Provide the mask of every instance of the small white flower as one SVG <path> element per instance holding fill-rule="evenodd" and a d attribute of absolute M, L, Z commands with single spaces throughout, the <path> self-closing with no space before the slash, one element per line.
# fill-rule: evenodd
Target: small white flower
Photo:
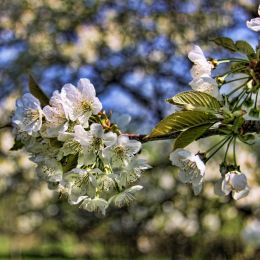
<path fill-rule="evenodd" d="M 32 95 L 29 93 L 26 94 L 24 94 L 21 98 L 17 100 L 16 105 L 16 110 L 12 120 L 12 121 L 16 127 L 17 126 L 20 131 L 24 131 L 28 133 L 30 136 L 34 132 L 36 132 L 40 130 L 42 125 L 42 119 L 43 113 L 40 105 L 40 101 Z"/>
<path fill-rule="evenodd" d="M 198 155 L 195 155 L 188 151 L 184 149 L 179 148 L 170 154 L 170 159 L 172 162 L 172 164 L 180 168 L 179 179 L 184 183 L 192 183 L 193 190 L 195 195 L 199 194 L 202 188 L 203 178 L 205 174 L 205 165 Z"/>
<path fill-rule="evenodd" d="M 126 205 L 129 205 L 135 198 L 135 193 L 143 188 L 142 186 L 138 185 L 134 186 L 130 187 L 132 188 L 127 189 L 124 191 L 120 193 L 115 195 L 110 198 L 108 203 L 111 204 L 109 203 L 113 202 L 115 206 L 120 208 Z"/>
<path fill-rule="evenodd" d="M 201 76 L 205 74 L 207 75 L 211 75 L 212 65 L 209 63 L 204 55 L 204 54 L 200 47 L 196 45 L 194 45 L 192 49 L 189 53 L 188 56 L 189 58 L 194 64 L 191 70 L 192 77 L 195 78 L 201 77 Z"/>
<path fill-rule="evenodd" d="M 94 174 L 101 173 L 100 169 L 86 170 L 76 168 L 65 174 L 64 175 L 64 180 L 69 191 L 69 200 L 68 200 L 70 204 L 77 204 L 87 197 L 92 198 L 94 198 L 96 193 L 96 179 L 94 175 Z"/>
<path fill-rule="evenodd" d="M 80 206 L 82 208 L 90 212 L 95 212 L 100 213 L 104 215 L 105 215 L 107 207 L 108 207 L 108 203 L 106 200 L 97 197 L 92 199 L 88 198 L 85 199 Z"/>
<path fill-rule="evenodd" d="M 249 192 L 249 188 L 247 184 L 247 180 L 246 175 L 237 171 L 232 171 L 228 173 L 227 173 L 224 178 L 222 182 L 222 190 L 227 196 L 231 191 L 232 193 L 232 195 L 235 200 L 238 200 L 248 195 Z"/>
<path fill-rule="evenodd" d="M 246 22 L 248 28 L 254 31 L 260 31 L 260 17 L 257 17 L 258 18 L 250 19 L 252 20 Z M 260 6 L 259 4 L 258 11 L 259 16 L 260 16 Z"/>
<path fill-rule="evenodd" d="M 219 98 L 219 94 L 218 85 L 216 81 L 211 77 L 211 71 L 213 67 L 207 60 L 204 55 L 200 47 L 196 45 L 195 45 L 188 55 L 189 58 L 194 64 L 191 70 L 191 73 L 193 80 L 189 83 L 192 89 L 196 91 L 204 92 L 217 98 Z"/>
<path fill-rule="evenodd" d="M 100 124 L 94 123 L 90 126 L 90 131 L 86 131 L 81 125 L 74 126 L 75 135 L 74 133 L 74 139 L 82 145 L 83 151 L 80 155 L 79 158 L 79 164 L 82 165 L 88 165 L 94 163 L 96 159 L 97 155 L 99 155 L 105 144 L 106 145 L 108 146 L 112 144 L 116 141 L 117 135 L 114 133 L 110 132 L 105 134 L 103 128 Z"/>
<path fill-rule="evenodd" d="M 36 171 L 39 177 L 44 180 L 50 182 L 59 182 L 62 180 L 63 172 L 62 166 L 60 162 L 59 162 L 53 158 L 51 158 L 43 156 L 39 156 L 35 158 L 34 159 L 33 161 L 38 164 Z"/>
<path fill-rule="evenodd" d="M 147 163 L 145 160 L 133 158 L 132 159 L 128 165 L 122 169 L 119 170 L 119 173 L 116 179 L 117 182 L 119 187 L 121 188 L 125 187 L 130 184 L 136 182 L 141 176 L 141 174 L 144 170 L 152 168 Z"/>
<path fill-rule="evenodd" d="M 66 102 L 64 94 L 61 94 L 57 91 L 56 90 L 50 100 L 50 104 L 51 106 L 48 105 L 43 108 L 43 111 L 46 118 L 46 131 L 49 137 L 57 137 L 60 133 L 64 133 L 68 128 L 68 113 L 69 109 Z"/>
<path fill-rule="evenodd" d="M 69 107 L 69 116 L 70 120 L 74 121 L 78 120 L 84 127 L 88 127 L 88 120 L 91 115 L 95 115 L 100 112 L 102 108 L 102 104 L 96 96 L 95 89 L 91 82 L 87 79 L 80 79 L 78 83 L 77 88 L 71 84 L 64 85 L 61 91 L 62 95 L 64 93 L 67 98 L 67 107 Z"/>
<path fill-rule="evenodd" d="M 195 78 L 189 83 L 192 89 L 196 91 L 204 92 L 216 98 L 219 98 L 219 94 L 218 85 L 216 81 L 208 75 L 205 74 L 198 78 Z"/>
<path fill-rule="evenodd" d="M 118 136 L 114 143 L 112 143 L 107 147 L 103 150 L 103 153 L 104 157 L 111 161 L 113 167 L 114 166 L 115 167 L 126 166 L 132 157 L 137 153 L 138 153 L 141 148 L 141 144 L 139 141 L 133 140 L 129 140 L 129 137 L 120 135 L 121 136 Z"/>

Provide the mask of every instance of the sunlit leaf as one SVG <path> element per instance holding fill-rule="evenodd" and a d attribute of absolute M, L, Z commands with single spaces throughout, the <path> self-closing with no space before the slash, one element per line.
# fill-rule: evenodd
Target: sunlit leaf
<path fill-rule="evenodd" d="M 212 114 L 199 111 L 179 111 L 165 118 L 157 124 L 157 125 L 152 131 L 148 138 L 153 137 L 155 137 L 172 133 L 178 131 L 185 130 L 188 128 L 199 125 L 207 123 L 212 123 L 216 121 L 216 116 Z"/>
<path fill-rule="evenodd" d="M 213 110 L 217 110 L 220 108 L 220 104 L 218 100 L 212 96 L 206 93 L 197 91 L 186 91 L 181 93 L 180 93 L 169 99 L 167 99 L 168 102 L 175 105 L 180 106 L 193 105 L 191 106 L 198 107 L 204 107 Z"/>
<path fill-rule="evenodd" d="M 210 124 L 204 124 L 192 127 L 182 132 L 177 138 L 174 144 L 174 149 L 180 148 L 184 148 L 195 140 L 202 136 L 212 125 L 212 123 L 208 123 Z"/>

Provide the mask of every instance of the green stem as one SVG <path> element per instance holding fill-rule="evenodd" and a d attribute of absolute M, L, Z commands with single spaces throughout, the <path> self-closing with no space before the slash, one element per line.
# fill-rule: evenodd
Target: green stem
<path fill-rule="evenodd" d="M 233 107 L 232 112 L 234 112 L 238 105 L 238 104 L 245 94 L 246 93 L 246 89 L 245 89 L 236 97 L 238 98 Z"/>
<path fill-rule="evenodd" d="M 223 146 L 227 143 L 230 138 L 233 138 L 229 136 L 227 137 L 226 138 L 225 142 L 221 145 L 207 158 L 206 157 L 205 163 L 211 159 Z"/>
<path fill-rule="evenodd" d="M 222 145 L 224 144 L 222 144 L 226 139 L 228 137 L 224 137 L 223 139 L 218 142 L 206 151 L 205 154 L 207 154 L 219 145 L 223 146 Z"/>
<path fill-rule="evenodd" d="M 236 145 L 236 137 L 234 137 L 233 149 L 233 153 L 234 165 L 237 166 L 236 157 L 236 151 L 235 153 Z"/>
<path fill-rule="evenodd" d="M 233 90 L 228 94 L 225 96 L 229 97 L 230 96 L 240 89 L 248 83 L 250 81 L 248 81 L 244 82 L 244 83 Z"/>
<path fill-rule="evenodd" d="M 225 81 L 223 85 L 233 82 L 240 80 L 247 79 L 249 79 L 249 77 L 242 77 L 244 78 L 239 78 L 228 81 Z"/>
<path fill-rule="evenodd" d="M 257 106 L 257 103 L 259 91 L 256 93 L 255 101 L 254 108 L 255 110 Z"/>
<path fill-rule="evenodd" d="M 228 144 L 227 145 L 226 151 L 224 157 L 224 165 L 226 162 L 226 160 L 229 148 L 231 143 L 232 143 L 233 137 L 232 135 L 228 140 L 229 140 Z"/>
<path fill-rule="evenodd" d="M 248 63 L 248 60 L 243 59 L 231 58 L 229 59 L 220 59 L 216 60 L 219 62 L 217 63 L 233 62 L 243 62 Z"/>

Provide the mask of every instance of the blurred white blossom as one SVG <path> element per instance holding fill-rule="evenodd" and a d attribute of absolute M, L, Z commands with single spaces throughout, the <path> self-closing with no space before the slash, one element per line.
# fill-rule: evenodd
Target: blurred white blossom
<path fill-rule="evenodd" d="M 32 95 L 29 93 L 25 94 L 21 97 L 21 98 L 17 100 L 16 105 L 16 110 L 14 115 L 12 119 L 13 124 L 21 131 L 25 131 L 26 132 L 30 135 L 34 132 L 35 132 L 39 131 L 42 125 L 42 118 L 43 112 L 40 105 L 40 101 Z"/>
<path fill-rule="evenodd" d="M 248 28 L 254 31 L 260 31 L 260 17 L 257 17 L 258 18 L 254 18 L 249 21 L 246 22 Z M 260 16 L 260 6 L 259 4 L 258 11 L 259 16 Z"/>
<path fill-rule="evenodd" d="M 179 148 L 170 154 L 170 159 L 172 162 L 172 164 L 180 168 L 179 179 L 184 183 L 191 183 L 195 195 L 199 194 L 202 188 L 203 182 L 203 178 L 205 174 L 205 165 L 198 155 L 193 154 L 187 150 Z"/>
<path fill-rule="evenodd" d="M 249 188 L 247 184 L 247 180 L 246 175 L 237 171 L 233 171 L 226 174 L 222 182 L 222 186 L 221 187 L 223 192 L 227 195 L 231 192 L 232 192 L 232 195 L 235 200 L 238 200 L 248 195 L 249 191 Z"/>

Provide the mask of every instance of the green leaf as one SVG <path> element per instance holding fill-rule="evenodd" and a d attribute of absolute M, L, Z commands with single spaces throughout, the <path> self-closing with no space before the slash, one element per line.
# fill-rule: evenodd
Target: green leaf
<path fill-rule="evenodd" d="M 15 140 L 15 142 L 11 149 L 9 150 L 12 151 L 16 151 L 23 148 L 24 144 L 20 141 L 22 140 Z"/>
<path fill-rule="evenodd" d="M 174 150 L 178 148 L 183 148 L 185 147 L 204 134 L 212 125 L 212 123 L 207 123 L 209 124 L 204 124 L 192 127 L 182 132 L 177 138 L 174 144 Z"/>
<path fill-rule="evenodd" d="M 178 131 L 186 130 L 188 128 L 199 125 L 207 123 L 212 123 L 216 121 L 216 116 L 212 114 L 199 111 L 178 111 L 165 118 L 157 124 L 157 125 L 152 131 L 148 138 L 153 137 L 155 137 L 172 133 Z"/>
<path fill-rule="evenodd" d="M 169 99 L 167 99 L 168 102 L 175 105 L 183 107 L 184 106 L 191 105 L 195 107 L 202 107 L 207 108 L 211 110 L 217 110 L 221 107 L 219 101 L 214 97 L 206 93 L 197 91 L 186 91 L 181 93 L 180 93 Z"/>
<path fill-rule="evenodd" d="M 235 62 L 237 63 L 233 63 L 231 66 L 231 71 L 234 73 L 245 73 L 247 72 L 247 68 L 248 64 L 243 62 L 239 63 L 241 62 Z"/>
<path fill-rule="evenodd" d="M 235 44 L 232 39 L 231 39 L 227 37 L 218 37 L 212 40 L 212 41 L 216 43 L 218 45 L 233 52 L 237 51 L 237 48 Z"/>
<path fill-rule="evenodd" d="M 30 93 L 38 99 L 39 99 L 40 102 L 42 106 L 48 105 L 49 103 L 49 98 L 47 96 L 41 89 L 37 83 L 31 75 L 29 75 L 29 89 Z"/>
<path fill-rule="evenodd" d="M 240 40 L 235 43 L 236 47 L 239 52 L 247 55 L 249 59 L 250 58 L 256 58 L 256 54 L 255 51 L 250 44 L 245 41 Z"/>
<path fill-rule="evenodd" d="M 78 158 L 78 154 L 72 154 L 62 159 L 61 164 L 62 162 L 63 171 L 64 173 L 69 171 L 76 167 L 77 166 Z"/>

